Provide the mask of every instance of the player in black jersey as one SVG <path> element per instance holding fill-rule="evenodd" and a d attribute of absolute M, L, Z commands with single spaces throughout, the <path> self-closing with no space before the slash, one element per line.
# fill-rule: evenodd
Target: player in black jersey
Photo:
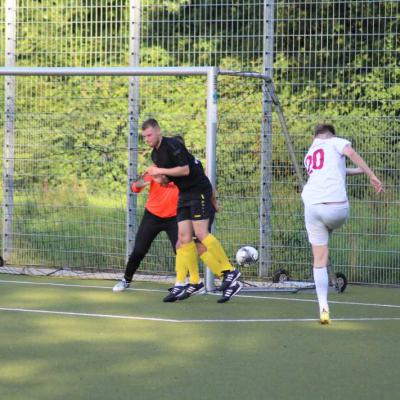
<path fill-rule="evenodd" d="M 203 290 L 204 286 L 199 277 L 196 246 L 193 240 L 193 232 L 207 249 L 200 257 L 216 276 L 223 278 L 221 288 L 223 295 L 217 302 L 223 303 L 227 301 L 242 288 L 242 284 L 238 280 L 240 272 L 231 265 L 220 243 L 209 231 L 208 222 L 212 208 L 211 200 L 213 191 L 212 186 L 201 165 L 178 139 L 163 137 L 158 122 L 152 118 L 142 123 L 142 134 L 145 141 L 152 149 L 151 158 L 155 165 L 148 168 L 146 172 L 152 175 L 165 175 L 176 184 L 179 190 L 179 196 L 177 212 L 178 230 L 178 240 L 181 246 L 177 248 L 176 263 L 176 284 L 164 301 L 169 302 L 174 301 L 180 298 L 184 299 Z M 185 286 L 186 273 L 189 269 L 190 283 Z"/>

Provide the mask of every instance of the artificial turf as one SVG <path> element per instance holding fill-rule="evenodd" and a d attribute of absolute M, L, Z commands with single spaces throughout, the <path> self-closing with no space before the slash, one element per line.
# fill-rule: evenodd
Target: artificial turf
<path fill-rule="evenodd" d="M 327 327 L 317 324 L 317 307 L 315 302 L 301 301 L 314 299 L 315 294 L 260 294 L 258 298 L 237 296 L 225 305 L 216 304 L 216 296 L 197 296 L 188 300 L 171 304 L 161 303 L 167 287 L 161 284 L 134 284 L 137 289 L 114 294 L 111 290 L 113 282 L 0 275 L 0 307 L 27 311 L 0 310 L 0 399 L 137 399 L 141 400 L 168 399 L 370 399 L 396 399 L 400 391 L 399 374 L 400 290 L 394 289 L 350 286 L 344 294 L 333 294 L 331 308 L 333 323 Z M 38 314 L 28 310 L 41 310 L 87 314 L 91 315 Z M 124 316 L 149 319 L 123 319 Z M 349 321 L 339 321 L 338 318 L 354 318 Z M 45 283 L 39 286 L 23 282 Z M 56 283 L 76 286 L 47 285 Z M 351 302 L 371 304 L 358 305 Z"/>

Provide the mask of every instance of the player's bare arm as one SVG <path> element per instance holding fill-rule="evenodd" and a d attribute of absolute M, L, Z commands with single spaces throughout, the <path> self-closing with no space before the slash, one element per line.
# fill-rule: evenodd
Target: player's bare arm
<path fill-rule="evenodd" d="M 383 191 L 382 182 L 378 179 L 374 173 L 363 159 L 352 147 L 348 145 L 343 150 L 343 154 L 347 156 L 352 162 L 366 174 L 367 174 L 370 180 L 371 184 L 376 192 L 379 193 Z"/>
<path fill-rule="evenodd" d="M 189 167 L 189 165 L 182 166 L 178 166 L 171 168 L 159 168 L 153 165 L 147 168 L 146 172 L 151 175 L 164 175 L 176 177 L 184 176 L 188 176 L 190 172 Z"/>
<path fill-rule="evenodd" d="M 216 193 L 216 192 L 214 189 L 212 194 L 211 201 L 211 202 L 215 210 L 215 212 L 219 212 L 220 208 L 220 207 Z"/>
<path fill-rule="evenodd" d="M 359 175 L 364 174 L 364 172 L 361 168 L 357 167 L 358 168 L 346 168 L 346 175 L 351 176 Z"/>
<path fill-rule="evenodd" d="M 153 180 L 161 185 L 165 186 L 169 184 L 171 182 L 169 178 L 165 175 L 154 175 L 153 178 Z"/>

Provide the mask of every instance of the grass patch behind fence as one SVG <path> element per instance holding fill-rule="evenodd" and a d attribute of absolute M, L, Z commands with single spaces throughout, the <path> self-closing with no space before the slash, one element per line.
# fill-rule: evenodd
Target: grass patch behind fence
<path fill-rule="evenodd" d="M 123 270 L 125 264 L 126 228 L 124 198 L 115 199 L 90 196 L 86 203 L 74 205 L 50 202 L 42 204 L 37 201 L 16 201 L 14 212 L 14 247 L 12 263 L 19 265 L 37 265 L 96 270 L 100 271 Z M 331 242 L 331 259 L 336 271 L 345 273 L 352 282 L 400 284 L 400 257 L 398 239 L 400 235 L 399 210 L 395 202 L 383 205 L 384 216 L 372 203 L 363 204 L 354 200 L 351 206 L 351 217 L 344 227 L 334 233 Z M 272 266 L 269 277 L 279 268 L 285 268 L 293 279 L 308 279 L 310 275 L 311 255 L 305 232 L 300 199 L 288 196 L 276 199 L 271 216 L 271 243 Z M 216 217 L 216 235 L 222 242 L 233 263 L 236 250 L 243 245 L 259 246 L 259 227 L 258 198 L 236 200 L 222 198 L 222 210 Z M 174 273 L 174 255 L 164 232 L 153 244 L 149 253 L 143 262 L 142 269 L 153 273 Z M 242 270 L 245 279 L 258 279 L 258 269 L 257 265 Z M 139 224 L 146 196 L 138 196 Z"/>

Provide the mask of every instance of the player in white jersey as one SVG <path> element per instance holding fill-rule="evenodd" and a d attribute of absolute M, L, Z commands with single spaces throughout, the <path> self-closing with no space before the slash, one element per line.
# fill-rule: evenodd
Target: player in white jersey
<path fill-rule="evenodd" d="M 315 129 L 314 140 L 304 159 L 304 164 L 309 176 L 308 180 L 302 192 L 305 214 L 305 223 L 309 241 L 312 245 L 313 259 L 313 272 L 320 312 L 320 322 L 325 325 L 330 323 L 327 297 L 329 282 L 327 267 L 328 263 L 328 247 L 329 235 L 333 230 L 342 226 L 348 217 L 349 211 L 349 205 L 346 190 L 346 175 L 367 174 L 373 187 L 378 194 L 382 191 L 382 184 L 359 154 L 352 147 L 348 140 L 337 137 L 333 125 L 318 125 Z M 346 168 L 346 156 L 350 159 L 358 168 Z"/>

